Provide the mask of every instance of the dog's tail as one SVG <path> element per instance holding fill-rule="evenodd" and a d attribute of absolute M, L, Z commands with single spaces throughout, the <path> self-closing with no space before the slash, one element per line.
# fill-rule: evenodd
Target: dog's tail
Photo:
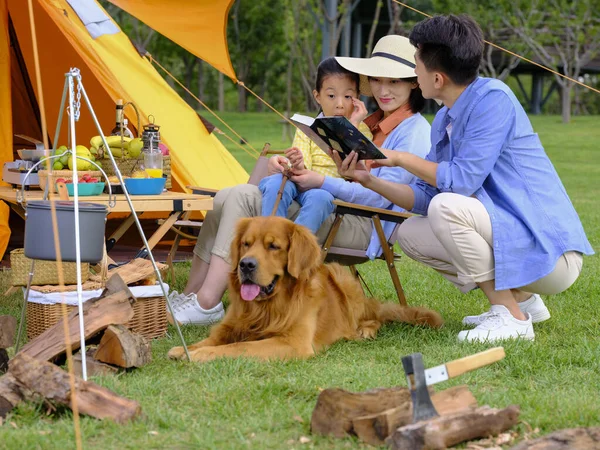
<path fill-rule="evenodd" d="M 439 328 L 443 324 L 443 320 L 441 316 L 438 312 L 422 307 L 404 307 L 398 304 L 386 303 L 380 305 L 380 308 L 378 312 L 378 320 L 383 323 L 388 322 L 403 322 L 418 325 L 427 325 L 434 328 Z"/>

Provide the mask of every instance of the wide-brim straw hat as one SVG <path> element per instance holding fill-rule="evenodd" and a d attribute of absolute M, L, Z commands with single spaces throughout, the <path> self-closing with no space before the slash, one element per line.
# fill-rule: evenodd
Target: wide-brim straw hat
<path fill-rule="evenodd" d="M 368 77 L 381 77 L 398 79 L 405 78 L 412 78 L 416 77 L 415 70 L 416 65 L 414 56 L 416 49 L 410 43 L 409 39 L 405 37 L 397 35 L 390 35 L 381 38 L 374 47 L 370 58 L 335 57 L 336 61 L 343 67 L 352 72 L 360 74 L 360 94 L 368 96 L 373 96 L 371 90 Z"/>

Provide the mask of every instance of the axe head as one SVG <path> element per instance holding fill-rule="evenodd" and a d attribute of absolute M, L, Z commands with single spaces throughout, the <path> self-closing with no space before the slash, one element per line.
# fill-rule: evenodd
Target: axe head
<path fill-rule="evenodd" d="M 413 410 L 413 423 L 439 416 L 432 402 L 426 382 L 425 371 L 421 353 L 414 353 L 410 355 L 402 357 L 402 363 L 407 379 L 408 387 L 410 388 Z"/>

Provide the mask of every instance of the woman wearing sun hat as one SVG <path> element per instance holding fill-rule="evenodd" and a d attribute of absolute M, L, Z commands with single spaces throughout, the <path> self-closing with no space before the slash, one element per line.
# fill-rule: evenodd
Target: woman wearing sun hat
<path fill-rule="evenodd" d="M 400 36 L 386 36 L 378 42 L 371 58 L 336 58 L 342 66 L 361 75 L 361 93 L 375 97 L 380 109 L 364 121 L 373 129 L 374 142 L 385 149 L 408 152 L 424 158 L 430 147 L 430 126 L 420 113 L 425 103 L 416 81 L 414 51 L 407 38 Z M 172 299 L 176 304 L 176 319 L 181 323 L 204 324 L 220 320 L 224 314 L 221 300 L 231 268 L 227 260 L 232 236 L 232 226 L 241 218 L 261 215 L 262 194 L 256 185 L 244 184 L 222 190 L 215 196 L 213 211 L 208 211 L 196 245 L 212 257 L 209 264 L 195 257 L 186 290 L 192 294 L 179 294 L 174 290 Z M 327 190 L 340 200 L 397 211 L 403 210 L 381 195 L 356 183 L 324 175 L 305 169 L 290 178 L 301 189 L 322 188 Z M 366 251 L 369 258 L 376 258 L 381 252 L 378 237 L 369 218 L 348 215 L 342 222 L 332 246 Z M 380 167 L 372 170 L 375 176 L 396 183 L 411 183 L 416 177 L 401 167 Z M 325 221 L 316 234 L 320 242 L 324 241 L 336 217 L 333 213 Z M 396 224 L 383 222 L 384 231 L 389 238 Z M 293 220 L 298 211 L 297 204 L 292 203 L 287 217 Z M 270 173 L 275 173 L 278 155 L 269 160 Z M 356 99 L 355 107 L 366 111 L 364 104 Z"/>

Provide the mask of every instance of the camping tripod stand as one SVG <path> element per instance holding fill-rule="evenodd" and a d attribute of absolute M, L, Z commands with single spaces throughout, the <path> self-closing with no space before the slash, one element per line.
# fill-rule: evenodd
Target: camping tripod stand
<path fill-rule="evenodd" d="M 65 75 L 66 76 L 53 145 L 56 146 L 65 107 L 67 91 L 69 95 L 69 105 L 67 109 L 69 118 L 70 143 L 73 166 L 74 199 L 75 221 L 75 238 L 77 281 L 77 290 L 80 325 L 80 341 L 82 361 L 82 378 L 87 381 L 85 342 L 85 335 L 83 318 L 80 241 L 78 193 L 77 159 L 86 159 L 76 156 L 76 143 L 75 122 L 79 120 L 81 96 L 83 96 L 98 132 L 106 149 L 109 147 L 93 108 L 82 82 L 79 69 L 73 68 Z M 175 314 L 159 270 L 137 215 L 118 166 L 111 152 L 107 151 L 109 157 L 122 188 L 130 210 L 151 263 L 171 314 L 175 319 Z M 32 261 L 29 277 L 17 340 L 17 347 L 20 340 L 21 334 L 31 282 L 33 276 L 34 262 Z M 187 347 L 177 320 L 173 320 L 187 357 L 191 360 Z M 77 94 L 75 98 L 75 83 L 77 83 Z M 48 188 L 48 184 L 45 191 L 46 198 Z M 49 175 L 48 180 L 52 179 Z"/>

